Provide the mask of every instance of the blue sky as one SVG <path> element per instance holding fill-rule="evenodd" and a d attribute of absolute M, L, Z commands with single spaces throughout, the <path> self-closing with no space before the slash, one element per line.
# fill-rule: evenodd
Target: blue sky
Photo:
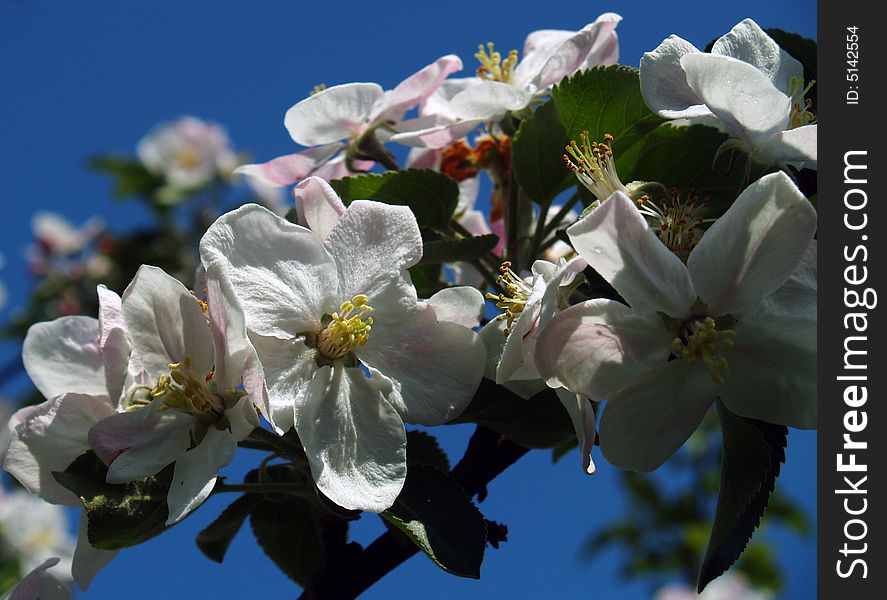
<path fill-rule="evenodd" d="M 283 112 L 320 82 L 330 85 L 352 81 L 375 81 L 387 88 L 443 54 L 457 53 L 470 70 L 478 42 L 494 41 L 499 49 L 520 48 L 527 33 L 540 28 L 577 29 L 606 10 L 620 13 L 621 62 L 636 66 L 641 55 L 673 32 L 701 47 L 748 16 L 764 27 L 777 27 L 815 38 L 816 14 L 813 1 L 677 2 L 439 2 L 230 2 L 158 0 L 140 3 L 99 0 L 78 3 L 55 0 L 0 0 L 0 81 L 0 147 L 4 176 L 2 200 L 4 227 L 0 250 L 7 262 L 0 275 L 9 292 L 11 307 L 23 302 L 27 282 L 23 258 L 33 212 L 39 208 L 58 212 L 79 223 L 99 212 L 114 230 L 125 230 L 147 217 L 138 204 L 110 201 L 108 180 L 84 170 L 86 157 L 102 151 L 132 152 L 138 139 L 157 122 L 189 113 L 224 123 L 237 146 L 264 160 L 293 150 L 283 126 Z M 446 575 L 419 555 L 367 592 L 366 598 L 411 597 L 421 585 L 426 598 L 546 597 L 648 599 L 644 584 L 626 585 L 616 577 L 617 555 L 606 555 L 592 565 L 576 557 L 587 533 L 621 508 L 615 473 L 604 464 L 593 478 L 582 476 L 575 452 L 553 467 L 547 452 L 534 452 L 495 481 L 482 508 L 489 518 L 508 523 L 511 539 L 498 550 L 489 549 L 479 582 Z M 166 535 L 123 553 L 98 578 L 86 598 L 155 598 L 238 598 L 255 589 L 261 598 L 294 598 L 298 591 L 257 548 L 246 530 L 237 538 L 223 566 L 203 559 L 193 542 L 194 535 L 218 514 L 226 499 L 215 499 Z M 815 434 L 791 432 L 788 462 L 778 484 L 812 513 L 815 509 Z M 815 537 L 801 540 L 773 531 L 789 584 L 784 598 L 811 598 L 815 588 Z M 471 428 L 459 426 L 442 429 L 441 439 L 454 461 L 459 457 Z M 370 515 L 357 528 L 358 539 L 369 539 L 381 529 Z M 246 452 L 233 466 L 232 475 L 245 470 L 258 459 Z M 0 347 L 2 362 L 17 349 Z"/>

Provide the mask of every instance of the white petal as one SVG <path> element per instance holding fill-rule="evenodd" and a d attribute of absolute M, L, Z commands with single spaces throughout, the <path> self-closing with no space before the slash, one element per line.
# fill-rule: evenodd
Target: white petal
<path fill-rule="evenodd" d="M 280 434 L 293 427 L 293 415 L 303 403 L 308 382 L 313 378 L 318 367 L 315 361 L 316 351 L 308 348 L 302 339 L 282 340 L 278 338 L 251 334 L 250 338 L 258 354 L 267 388 L 268 407 L 265 416 Z"/>
<path fill-rule="evenodd" d="M 736 325 L 737 334 L 735 347 L 724 355 L 728 362 L 728 370 L 724 376 L 725 381 L 720 390 L 721 398 L 730 411 L 743 416 L 804 429 L 815 429 L 817 420 L 816 390 L 817 356 L 816 319 L 780 315 L 765 315 L 760 312 Z"/>
<path fill-rule="evenodd" d="M 607 460 L 615 466 L 636 471 L 653 471 L 674 454 L 697 428 L 713 401 L 716 393 L 716 385 L 700 363 L 690 367 L 682 360 L 674 360 L 656 370 L 638 378 L 610 398 L 604 410 L 600 428 L 601 450 Z"/>
<path fill-rule="evenodd" d="M 444 80 L 438 88 L 428 97 L 420 108 L 420 117 L 437 116 L 451 121 L 457 119 L 457 115 L 452 111 L 452 99 L 458 94 L 468 88 L 479 84 L 482 80 L 478 77 L 470 77 L 466 78 L 455 78 Z"/>
<path fill-rule="evenodd" d="M 416 264 L 422 255 L 422 240 L 416 220 L 409 208 L 362 200 L 351 203 L 323 244 L 335 262 L 338 274 L 338 304 L 359 294 L 368 296 L 370 305 L 376 310 L 374 317 L 383 322 L 389 312 L 401 319 L 401 313 L 412 309 L 416 302 L 416 292 L 405 269 Z M 331 288 L 334 281 L 319 281 Z"/>
<path fill-rule="evenodd" d="M 807 168 L 816 169 L 818 164 L 817 139 L 817 125 L 813 124 L 778 132 L 771 137 L 761 148 L 756 151 L 753 158 L 760 163 L 780 166 L 788 164 L 799 168 Z"/>
<path fill-rule="evenodd" d="M 504 334 L 505 322 L 497 319 L 491 319 L 481 330 L 478 335 L 487 350 L 487 359 L 484 373 L 484 377 L 495 382 L 495 373 L 500 360 L 506 338 Z M 524 399 L 528 399 L 549 388 L 540 378 L 535 380 L 512 380 L 503 384 L 505 388 Z"/>
<path fill-rule="evenodd" d="M 169 515 L 165 525 L 169 526 L 177 522 L 197 507 L 208 497 L 214 486 L 219 469 L 230 463 L 237 449 L 237 443 L 227 431 L 221 431 L 211 425 L 203 440 L 194 448 L 188 451 L 176 460 L 173 477 L 167 500 L 169 509 Z"/>
<path fill-rule="evenodd" d="M 201 241 L 201 257 L 207 268 L 215 263 L 231 281 L 245 313 L 248 327 L 259 334 L 289 338 L 306 331 L 319 331 L 321 316 L 336 309 L 341 300 L 336 300 L 337 280 L 334 263 L 315 235 L 303 227 L 292 224 L 257 205 L 250 204 L 221 216 L 208 230 Z"/>
<path fill-rule="evenodd" d="M 59 317 L 51 322 L 38 323 L 30 327 L 23 343 L 22 358 L 26 370 L 37 389 L 48 399 L 70 392 L 94 395 L 107 395 L 104 367 L 99 344 L 99 324 L 96 319 L 82 316 Z"/>
<path fill-rule="evenodd" d="M 464 286 L 443 289 L 435 294 L 428 300 L 428 304 L 433 308 L 438 320 L 454 323 L 469 328 L 478 327 L 484 312 L 484 297 L 476 288 Z"/>
<path fill-rule="evenodd" d="M 143 265 L 123 294 L 123 311 L 132 336 L 133 351 L 138 357 L 139 363 L 150 379 L 156 379 L 157 375 L 169 373 L 169 364 L 181 362 L 186 356 L 190 358 L 192 370 L 202 376 L 209 374 L 214 366 L 214 350 L 211 330 L 196 298 L 186 287 L 157 267 Z"/>
<path fill-rule="evenodd" d="M 0 597 L 0 600 L 70 600 L 71 596 L 67 587 L 56 578 L 50 570 L 59 563 L 59 558 L 54 557 L 47 560 L 39 566 L 28 573 L 15 585 Z"/>
<path fill-rule="evenodd" d="M 635 377 L 657 367 L 665 361 L 675 334 L 666 330 L 659 316 L 652 314 L 638 314 L 619 302 L 602 299 L 596 299 L 572 306 L 555 316 L 540 333 L 535 350 L 535 363 L 542 377 L 553 387 L 563 386 L 574 392 L 595 400 L 603 400 L 623 387 Z"/>
<path fill-rule="evenodd" d="M 99 343 L 104 366 L 106 386 L 108 395 L 115 404 L 119 400 L 124 386 L 131 349 L 131 339 L 124 319 L 121 300 L 120 296 L 100 284 L 97 289 L 99 300 L 99 326 L 100 332 Z"/>
<path fill-rule="evenodd" d="M 328 88 L 301 101 L 289 109 L 286 113 L 284 123 L 291 137 L 295 142 L 305 146 L 314 146 L 329 143 L 348 138 L 360 129 L 383 94 L 382 88 L 376 83 L 349 83 Z"/>
<path fill-rule="evenodd" d="M 407 146 L 434 149 L 439 149 L 466 136 L 483 123 L 486 119 L 480 118 L 452 121 L 441 123 L 435 118 L 434 123 L 429 125 L 425 120 L 418 119 L 410 121 L 404 121 L 398 129 L 398 133 L 390 137 L 390 141 L 399 143 Z"/>
<path fill-rule="evenodd" d="M 359 358 L 368 366 L 376 369 L 392 382 L 393 388 L 387 399 L 406 422 L 432 426 L 444 423 L 458 416 L 470 402 L 480 382 L 486 362 L 486 348 L 477 335 L 469 329 L 453 323 L 439 322 L 433 309 L 427 305 L 394 327 L 375 326 L 366 345 L 355 351 Z"/>
<path fill-rule="evenodd" d="M 241 174 L 252 178 L 266 185 L 273 186 L 285 186 L 290 185 L 310 175 L 330 160 L 343 148 L 343 144 L 339 142 L 310 148 L 293 154 L 281 156 L 265 163 L 243 165 L 235 169 L 235 173 Z"/>
<path fill-rule="evenodd" d="M 330 185 L 325 181 L 317 177 L 309 177 L 294 188 L 293 193 L 296 200 L 300 223 L 310 229 L 321 241 L 325 240 L 346 209 L 342 201 Z"/>
<path fill-rule="evenodd" d="M 91 427 L 103 417 L 113 414 L 113 409 L 107 397 L 97 397 L 80 394 L 66 394 L 40 404 L 20 409 L 10 420 L 11 439 L 3 464 L 4 469 L 10 473 L 32 493 L 53 504 L 80 505 L 77 496 L 59 484 L 52 475 L 52 471 L 64 471 L 73 461 L 90 448 L 88 433 Z"/>
<path fill-rule="evenodd" d="M 662 117 L 669 119 L 676 119 L 702 116 L 712 114 L 705 104 L 688 85 L 686 75 L 680 61 L 684 55 L 699 52 L 699 50 L 689 42 L 672 34 L 654 50 L 643 55 L 640 62 L 640 78 L 641 92 L 648 107 Z"/>
<path fill-rule="evenodd" d="M 208 315 L 215 346 L 215 366 L 212 379 L 226 389 L 235 389 L 242 383 L 244 371 L 255 352 L 249 341 L 242 307 L 230 281 L 227 276 L 217 265 L 213 264 L 209 269 L 205 281 Z"/>
<path fill-rule="evenodd" d="M 118 551 L 101 550 L 93 547 L 88 540 L 87 525 L 88 527 L 86 512 L 81 510 L 78 528 L 78 536 L 77 543 L 74 553 L 72 567 L 72 576 L 82 592 L 86 592 L 99 571 L 109 564 L 112 559 L 116 556 Z"/>
<path fill-rule="evenodd" d="M 714 54 L 721 54 L 735 58 L 752 65 L 769 77 L 775 87 L 784 93 L 788 95 L 790 81 L 793 77 L 803 81 L 803 65 L 787 53 L 765 32 L 752 19 L 745 19 L 716 41 L 710 51 Z"/>
<path fill-rule="evenodd" d="M 713 315 L 733 314 L 740 315 L 754 310 L 765 296 L 773 292 L 789 278 L 803 258 L 816 230 L 816 213 L 804 196 L 782 171 L 762 177 L 744 190 L 727 212 L 708 229 L 688 259 L 688 265 L 695 287 Z"/>
<path fill-rule="evenodd" d="M 686 74 L 688 85 L 710 110 L 728 126 L 738 138 L 746 142 L 753 148 L 761 147 L 775 134 L 787 128 L 791 102 L 787 96 L 774 86 L 766 75 L 747 63 L 725 56 L 701 53 L 681 57 L 681 64 Z"/>
<path fill-rule="evenodd" d="M 348 369 L 327 367 L 319 369 L 307 387 L 306 402 L 298 411 L 296 417 L 296 428 L 309 460 L 311 470 L 319 489 L 337 504 L 347 509 L 381 512 L 391 506 L 402 488 L 406 474 L 405 433 L 402 422 L 396 411 L 383 398 L 381 391 L 370 382 L 360 369 Z"/>
<path fill-rule="evenodd" d="M 769 315 L 782 315 L 790 317 L 799 317 L 815 321 L 817 317 L 817 241 L 813 239 L 804 255 L 803 259 L 789 279 L 773 293 L 763 299 L 758 312 Z"/>
<path fill-rule="evenodd" d="M 638 312 L 660 311 L 675 317 L 683 317 L 697 297 L 685 266 L 655 235 L 630 199 L 621 192 L 616 192 L 591 213 L 566 230 L 577 252 Z"/>
<path fill-rule="evenodd" d="M 595 412 L 590 401 L 586 398 L 559 387 L 556 391 L 558 398 L 569 414 L 576 433 L 581 456 L 582 466 L 586 473 L 590 475 L 597 471 L 591 456 L 596 436 L 596 429 Z"/>
<path fill-rule="evenodd" d="M 377 115 L 372 120 L 380 119 L 401 120 L 405 111 L 425 101 L 441 84 L 452 73 L 461 70 L 463 65 L 461 59 L 455 55 L 446 55 L 420 70 L 403 81 L 392 90 L 386 91 Z"/>
<path fill-rule="evenodd" d="M 507 83 L 486 80 L 471 86 L 454 96 L 451 102 L 451 109 L 456 118 L 466 121 L 477 120 L 489 121 L 499 119 L 508 111 L 519 110 L 526 107 L 532 99 L 532 93 L 526 90 Z"/>

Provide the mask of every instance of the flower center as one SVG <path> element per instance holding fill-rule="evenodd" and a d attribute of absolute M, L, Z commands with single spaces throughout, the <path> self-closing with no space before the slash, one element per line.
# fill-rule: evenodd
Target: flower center
<path fill-rule="evenodd" d="M 706 317 L 703 321 L 696 320 L 686 325 L 681 336 L 674 339 L 672 343 L 672 350 L 676 356 L 684 359 L 688 364 L 692 364 L 698 359 L 702 361 L 708 369 L 712 380 L 719 385 L 725 382 L 721 372 L 727 369 L 728 363 L 722 353 L 730 350 L 734 347 L 735 330 L 729 329 L 718 330 L 714 318 Z"/>
<path fill-rule="evenodd" d="M 804 87 L 803 79 L 791 76 L 789 84 L 789 96 L 791 100 L 791 108 L 789 118 L 789 128 L 792 129 L 806 125 L 812 122 L 816 119 L 815 115 L 809 110 L 812 108 L 812 101 L 805 98 L 806 93 L 810 90 L 815 83 L 815 79 Z"/>
<path fill-rule="evenodd" d="M 176 157 L 179 164 L 182 168 L 191 169 L 198 167 L 202 162 L 202 153 L 190 145 L 184 145 L 179 150 Z"/>
<path fill-rule="evenodd" d="M 507 325 L 504 331 L 505 335 L 509 335 L 515 320 L 522 312 L 532 292 L 532 287 L 510 268 L 511 264 L 508 260 L 500 265 L 500 274 L 496 281 L 506 290 L 507 294 L 493 294 L 488 291 L 485 295 L 487 299 L 496 301 L 496 307 L 505 312 L 495 317 L 499 320 L 507 319 Z"/>
<path fill-rule="evenodd" d="M 335 312 L 324 320 L 329 319 L 324 329 L 318 334 L 316 339 L 317 349 L 321 355 L 328 359 L 334 360 L 342 358 L 367 342 L 373 323 L 373 318 L 367 315 L 374 310 L 368 303 L 368 296 L 360 294 L 340 304 L 340 312 Z"/>
<path fill-rule="evenodd" d="M 574 139 L 565 148 L 566 152 L 563 156 L 564 164 L 577 178 L 581 184 L 594 194 L 599 201 L 604 201 L 616 191 L 621 191 L 628 196 L 630 192 L 620 180 L 616 170 L 613 152 L 609 145 L 615 139 L 611 134 L 605 134 L 603 143 L 589 141 L 589 131 L 583 131 L 580 135 L 580 145 Z"/>
<path fill-rule="evenodd" d="M 203 377 L 191 370 L 190 356 L 186 356 L 181 362 L 169 364 L 170 374 L 159 376 L 154 386 L 136 386 L 128 396 L 127 409 L 132 410 L 144 407 L 154 400 L 162 401 L 162 410 L 173 409 L 193 416 L 205 424 L 214 424 L 222 418 L 226 409 L 226 398 L 211 389 L 208 383 L 212 380 L 213 372 Z M 232 391 L 231 395 L 235 402 L 244 392 Z"/>
<path fill-rule="evenodd" d="M 699 202 L 694 192 L 688 194 L 686 200 L 682 200 L 677 189 L 669 190 L 668 198 L 663 198 L 658 205 L 646 194 L 636 201 L 639 212 L 652 222 L 651 227 L 663 243 L 674 253 L 685 261 L 702 236 L 702 232 L 697 229 L 700 225 L 713 220 L 703 218 L 700 211 L 709 205 L 707 200 Z"/>
<path fill-rule="evenodd" d="M 513 83 L 514 68 L 518 61 L 518 50 L 511 50 L 508 55 L 503 61 L 500 53 L 494 50 L 494 44 L 489 42 L 486 48 L 481 44 L 478 52 L 474 55 L 481 64 L 477 69 L 477 75 L 484 80 L 489 80 L 507 83 Z"/>

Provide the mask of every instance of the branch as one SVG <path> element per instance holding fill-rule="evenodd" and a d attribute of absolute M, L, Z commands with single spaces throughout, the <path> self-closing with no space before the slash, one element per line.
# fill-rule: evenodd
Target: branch
<path fill-rule="evenodd" d="M 354 554 L 352 561 L 338 561 L 334 564 L 326 565 L 317 575 L 310 586 L 304 590 L 299 600 L 351 600 L 355 598 L 384 576 L 418 552 L 418 548 L 400 533 L 389 530 L 360 552 Z M 517 445 L 491 430 L 478 426 L 469 442 L 463 457 L 450 473 L 470 497 L 477 496 L 481 502 L 486 495 L 486 485 L 528 452 L 528 448 Z"/>

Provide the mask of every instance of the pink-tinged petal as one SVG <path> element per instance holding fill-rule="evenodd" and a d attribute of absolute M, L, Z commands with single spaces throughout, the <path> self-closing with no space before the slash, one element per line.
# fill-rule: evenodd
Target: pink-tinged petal
<path fill-rule="evenodd" d="M 123 315 L 121 299 L 119 295 L 108 289 L 103 285 L 99 285 L 97 289 L 99 300 L 99 326 L 100 332 L 99 343 L 104 366 L 106 387 L 109 398 L 116 404 L 122 393 L 126 378 L 129 359 L 131 351 L 131 341 Z"/>
<path fill-rule="evenodd" d="M 711 115 L 710 111 L 687 83 L 686 75 L 681 64 L 681 58 L 686 55 L 700 52 L 693 44 L 673 34 L 661 43 L 656 49 L 643 55 L 640 62 L 640 78 L 641 92 L 648 107 L 660 116 L 670 119 L 690 118 Z"/>
<path fill-rule="evenodd" d="M 343 147 L 342 143 L 336 142 L 331 144 L 311 148 L 289 155 L 281 156 L 264 163 L 243 165 L 237 168 L 235 172 L 255 179 L 267 185 L 276 186 L 287 186 L 295 183 L 311 174 L 334 157 Z"/>
<path fill-rule="evenodd" d="M 630 199 L 621 192 L 616 192 L 591 213 L 567 229 L 567 233 L 574 247 L 581 257 L 618 291 L 635 311 L 642 313 L 660 311 L 674 317 L 684 317 L 697 296 L 686 267 L 655 235 Z"/>
<path fill-rule="evenodd" d="M 442 153 L 440 150 L 423 148 L 411 148 L 407 157 L 407 167 L 409 168 L 438 170 Z"/>
<path fill-rule="evenodd" d="M 349 83 L 328 88 L 305 99 L 290 108 L 286 113 L 284 123 L 291 137 L 295 142 L 304 146 L 317 146 L 349 138 L 361 128 L 370 116 L 373 108 L 383 95 L 383 89 L 376 83 Z"/>
<path fill-rule="evenodd" d="M 562 30 L 537 30 L 532 32 L 526 36 L 521 56 L 525 57 L 538 51 L 548 51 L 549 54 L 565 42 L 571 37 L 575 35 L 576 31 Z"/>
<path fill-rule="evenodd" d="M 425 101 L 441 84 L 449 75 L 463 68 L 461 59 L 455 55 L 446 55 L 420 70 L 403 81 L 392 90 L 386 92 L 372 120 L 387 119 L 398 121 L 402 119 L 404 112 Z"/>
<path fill-rule="evenodd" d="M 415 217 L 408 207 L 359 200 L 351 203 L 325 241 L 324 246 L 334 260 L 338 274 L 338 304 L 359 294 L 365 294 L 375 311 L 374 318 L 382 324 L 388 318 L 402 318 L 402 313 L 413 309 L 416 302 L 416 293 L 406 270 L 418 262 L 422 255 L 422 240 Z M 320 280 L 321 284 L 334 289 L 334 281 Z"/>
<path fill-rule="evenodd" d="M 380 512 L 390 507 L 402 489 L 406 474 L 406 434 L 401 419 L 384 398 L 381 391 L 358 369 L 327 366 L 319 369 L 307 387 L 305 404 L 297 410 L 295 426 L 306 452 L 312 473 L 319 489 L 335 503 L 347 509 Z"/>
<path fill-rule="evenodd" d="M 87 530 L 88 524 L 86 512 L 81 510 L 78 527 L 78 538 L 74 553 L 72 565 L 72 575 L 81 591 L 86 592 L 99 571 L 109 564 L 112 559 L 116 556 L 118 551 L 101 550 L 93 547 L 89 542 Z"/>
<path fill-rule="evenodd" d="M 774 86 L 766 75 L 747 63 L 729 57 L 702 53 L 684 55 L 680 60 L 690 87 L 709 109 L 731 129 L 736 137 L 746 142 L 753 148 L 763 146 L 774 134 L 787 129 L 791 101 L 787 96 Z"/>
<path fill-rule="evenodd" d="M 359 173 L 370 171 L 375 164 L 375 161 L 361 160 L 352 160 L 350 170 L 344 153 L 339 155 L 317 168 L 312 175 L 327 181 L 330 181 Z"/>
<path fill-rule="evenodd" d="M 214 486 L 219 469 L 230 463 L 237 449 L 237 443 L 229 432 L 210 427 L 202 441 L 194 448 L 186 452 L 176 460 L 172 482 L 167 498 L 169 514 L 165 525 L 169 526 L 179 521 L 196 508 L 208 497 Z"/>
<path fill-rule="evenodd" d="M 406 422 L 430 426 L 439 425 L 457 417 L 471 401 L 483 374 L 486 361 L 486 348 L 474 331 L 453 323 L 438 321 L 434 309 L 427 305 L 394 327 L 375 326 L 366 345 L 356 350 L 357 357 L 368 366 L 376 369 L 391 382 L 392 388 L 388 395 L 388 400 Z"/>
<path fill-rule="evenodd" d="M 267 386 L 267 407 L 260 405 L 264 415 L 280 434 L 292 428 L 294 415 L 304 403 L 308 385 L 318 368 L 315 358 L 316 351 L 307 347 L 302 339 L 284 340 L 274 337 L 251 335 L 251 339 L 259 358 L 263 381 Z"/>
<path fill-rule="evenodd" d="M 76 506 L 80 503 L 77 496 L 59 484 L 51 474 L 56 471 L 64 471 L 73 461 L 90 448 L 88 433 L 91 427 L 101 418 L 111 415 L 114 411 L 107 397 L 98 397 L 73 393 L 56 397 L 41 404 L 24 408 L 15 413 L 10 421 L 11 439 L 2 467 L 14 476 L 26 489 L 50 503 Z"/>
<path fill-rule="evenodd" d="M 803 81 L 803 67 L 800 62 L 787 53 L 764 31 L 752 19 L 745 19 L 714 43 L 711 52 L 735 58 L 750 64 L 766 75 L 777 89 L 788 95 L 791 78 Z"/>
<path fill-rule="evenodd" d="M 562 43 L 544 63 L 536 76 L 529 81 L 538 89 L 546 89 L 549 85 L 559 82 L 565 77 L 574 73 L 581 68 L 600 64 L 601 59 L 612 55 L 615 30 L 622 17 L 614 13 L 604 13 L 594 22 L 584 27 Z"/>
<path fill-rule="evenodd" d="M 541 376 L 552 387 L 563 387 L 588 398 L 599 401 L 607 398 L 637 376 L 653 369 L 666 360 L 675 333 L 667 330 L 656 314 L 638 314 L 619 302 L 597 299 L 574 305 L 553 317 L 539 335 L 535 348 L 535 364 Z"/>
<path fill-rule="evenodd" d="M 322 179 L 317 177 L 309 177 L 294 188 L 293 193 L 296 200 L 300 224 L 305 225 L 323 242 L 345 211 L 345 205 L 330 185 Z"/>
<path fill-rule="evenodd" d="M 390 140 L 407 146 L 434 149 L 443 148 L 453 142 L 463 138 L 484 123 L 485 119 L 477 118 L 437 124 L 426 127 L 427 121 L 418 122 L 405 121 L 397 128 L 399 132 L 392 136 Z M 410 129 L 420 124 L 422 128 Z"/>
<path fill-rule="evenodd" d="M 785 165 L 792 165 L 799 169 L 804 168 L 817 169 L 818 154 L 817 149 L 817 125 L 813 124 L 778 132 L 774 135 L 760 148 L 755 153 L 753 158 L 761 163 L 780 166 Z"/>
<path fill-rule="evenodd" d="M 723 355 L 728 362 L 728 369 L 724 375 L 725 383 L 718 389 L 723 402 L 731 412 L 743 416 L 802 429 L 815 429 L 817 425 L 817 352 L 816 319 L 784 315 L 770 315 L 759 312 L 737 324 L 736 345 Z"/>
<path fill-rule="evenodd" d="M 772 293 L 787 281 L 803 258 L 816 230 L 816 212 L 804 196 L 782 171 L 762 177 L 744 190 L 727 212 L 708 229 L 688 259 L 688 267 L 697 290 L 713 315 L 732 314 L 736 316 L 748 314 L 756 309 L 764 297 Z"/>
<path fill-rule="evenodd" d="M 169 363 L 179 363 L 189 356 L 192 371 L 204 377 L 214 369 L 214 348 L 212 334 L 206 318 L 195 296 L 182 284 L 159 268 L 143 265 L 123 294 L 122 307 L 132 337 L 133 351 L 149 379 L 169 373 Z"/>
<path fill-rule="evenodd" d="M 556 390 L 558 398 L 569 414 L 575 430 L 580 451 L 583 470 L 590 475 L 595 473 L 596 469 L 591 456 L 596 436 L 596 418 L 594 409 L 590 401 L 580 395 L 570 392 L 562 387 Z"/>
<path fill-rule="evenodd" d="M 173 410 L 160 411 L 161 401 L 154 401 L 151 405 L 137 410 L 110 415 L 97 422 L 88 432 L 89 443 L 95 454 L 108 466 L 107 483 L 125 483 L 154 475 L 187 451 L 191 440 L 190 429 L 196 422 L 195 417 Z"/>
<path fill-rule="evenodd" d="M 202 261 L 209 268 L 214 264 L 229 279 L 245 314 L 247 326 L 251 331 L 287 339 L 307 331 L 319 331 L 321 317 L 337 309 L 342 300 L 336 298 L 337 279 L 335 264 L 317 237 L 306 228 L 292 224 L 258 205 L 250 204 L 223 215 L 209 229 L 201 240 L 200 248 Z"/>
<path fill-rule="evenodd" d="M 469 77 L 467 78 L 456 78 L 444 80 L 440 85 L 424 102 L 420 108 L 419 113 L 420 117 L 438 117 L 442 119 L 452 121 L 458 117 L 452 112 L 451 101 L 459 93 L 470 87 L 477 85 L 482 81 L 479 77 Z"/>
<path fill-rule="evenodd" d="M 465 286 L 446 288 L 433 295 L 427 302 L 432 307 L 438 320 L 453 323 L 469 328 L 478 327 L 484 312 L 484 297 L 477 289 Z"/>
<path fill-rule="evenodd" d="M 50 399 L 60 395 L 73 392 L 98 396 L 107 394 L 104 366 L 99 343 L 99 322 L 94 318 L 82 316 L 67 316 L 48 322 L 41 322 L 30 327 L 23 343 L 22 358 L 25 368 L 33 383 L 45 398 Z"/>
<path fill-rule="evenodd" d="M 648 472 L 656 469 L 677 451 L 697 428 L 711 405 L 717 392 L 717 387 L 701 362 L 689 367 L 683 360 L 675 360 L 632 381 L 629 385 L 610 397 L 603 414 L 600 427 L 600 442 L 603 455 L 614 466 L 635 471 Z"/>

